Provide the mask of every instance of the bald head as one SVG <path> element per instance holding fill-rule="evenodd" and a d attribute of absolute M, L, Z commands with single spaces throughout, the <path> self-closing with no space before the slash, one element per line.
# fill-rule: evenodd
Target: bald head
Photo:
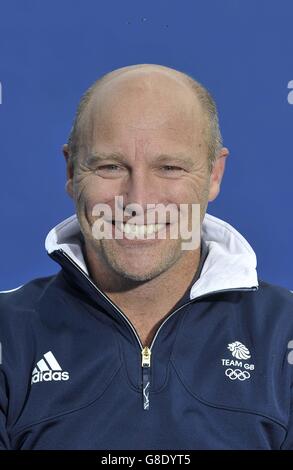
<path fill-rule="evenodd" d="M 174 69 L 160 65 L 152 64 L 138 64 L 117 69 L 106 74 L 97 80 L 83 95 L 79 104 L 71 132 L 68 141 L 68 151 L 71 158 L 74 162 L 85 147 L 89 146 L 94 134 L 95 120 L 97 116 L 101 120 L 108 119 L 113 109 L 120 109 L 122 113 L 127 112 L 127 103 L 133 101 L 138 109 L 143 109 L 145 126 L 148 112 L 153 123 L 152 111 L 159 107 L 168 111 L 168 105 L 178 108 L 179 112 L 195 115 L 194 121 L 198 128 L 199 115 L 200 117 L 201 131 L 207 148 L 208 164 L 211 172 L 217 154 L 222 146 L 222 140 L 218 122 L 217 110 L 213 99 L 207 90 L 198 82 L 188 75 Z M 136 117 L 135 126 L 139 128 L 139 118 Z"/>

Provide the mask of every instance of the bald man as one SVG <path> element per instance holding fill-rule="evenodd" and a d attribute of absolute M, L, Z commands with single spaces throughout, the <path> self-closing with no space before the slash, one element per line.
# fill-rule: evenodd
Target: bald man
<path fill-rule="evenodd" d="M 73 201 L 77 212 L 56 226 L 48 233 L 45 244 L 48 255 L 62 267 L 56 275 L 37 279 L 0 295 L 0 337 L 3 353 L 0 375 L 0 448 L 10 449 L 293 449 L 291 390 L 292 366 L 288 357 L 288 343 L 293 337 L 293 296 L 288 290 L 260 281 L 257 275 L 255 253 L 243 236 L 227 223 L 206 213 L 207 206 L 219 193 L 229 149 L 223 147 L 216 106 L 209 92 L 193 78 L 177 70 L 155 64 L 139 64 L 112 71 L 97 80 L 81 99 L 67 144 L 63 148 L 67 172 L 66 191 Z"/>

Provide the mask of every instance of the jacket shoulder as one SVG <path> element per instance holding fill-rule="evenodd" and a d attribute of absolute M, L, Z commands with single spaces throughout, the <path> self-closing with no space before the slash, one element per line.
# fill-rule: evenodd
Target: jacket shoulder
<path fill-rule="evenodd" d="M 36 303 L 40 297 L 49 286 L 53 282 L 57 275 L 52 275 L 50 276 L 36 278 L 20 286 L 13 289 L 9 290 L 0 291 L 0 319 L 7 315 L 11 314 L 14 312 L 22 312 L 26 311 L 33 310 Z"/>
<path fill-rule="evenodd" d="M 274 284 L 261 280 L 259 280 L 259 287 L 258 291 L 260 295 L 267 299 L 271 301 L 277 301 L 288 305 L 289 308 L 293 306 L 293 289 L 292 291 L 288 289 L 278 285 Z M 292 312 L 293 314 L 293 309 Z"/>

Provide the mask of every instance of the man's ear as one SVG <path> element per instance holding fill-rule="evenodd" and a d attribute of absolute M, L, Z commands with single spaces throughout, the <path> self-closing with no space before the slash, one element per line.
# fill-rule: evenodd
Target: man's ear
<path fill-rule="evenodd" d="M 210 202 L 214 200 L 218 195 L 220 191 L 220 187 L 224 172 L 225 168 L 226 158 L 229 154 L 229 150 L 225 147 L 223 147 L 220 151 L 214 163 L 214 165 L 211 173 L 210 180 L 209 196 L 208 201 Z"/>
<path fill-rule="evenodd" d="M 73 197 L 73 173 L 74 171 L 72 159 L 69 153 L 67 144 L 63 144 L 62 151 L 66 161 L 66 175 L 67 181 L 66 179 L 65 189 L 68 194 L 72 199 Z"/>

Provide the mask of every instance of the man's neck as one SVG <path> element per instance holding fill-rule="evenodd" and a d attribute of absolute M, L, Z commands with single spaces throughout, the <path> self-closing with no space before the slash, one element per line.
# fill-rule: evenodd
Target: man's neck
<path fill-rule="evenodd" d="M 141 339 L 143 344 L 148 344 L 157 328 L 162 321 L 171 311 L 184 294 L 191 283 L 199 266 L 201 249 L 187 252 L 170 268 L 160 275 L 148 281 L 140 283 L 123 279 L 116 273 L 110 272 L 109 268 L 103 264 L 89 246 L 85 243 L 84 248 L 84 253 L 90 276 L 95 283 L 123 312 L 135 327 Z"/>

